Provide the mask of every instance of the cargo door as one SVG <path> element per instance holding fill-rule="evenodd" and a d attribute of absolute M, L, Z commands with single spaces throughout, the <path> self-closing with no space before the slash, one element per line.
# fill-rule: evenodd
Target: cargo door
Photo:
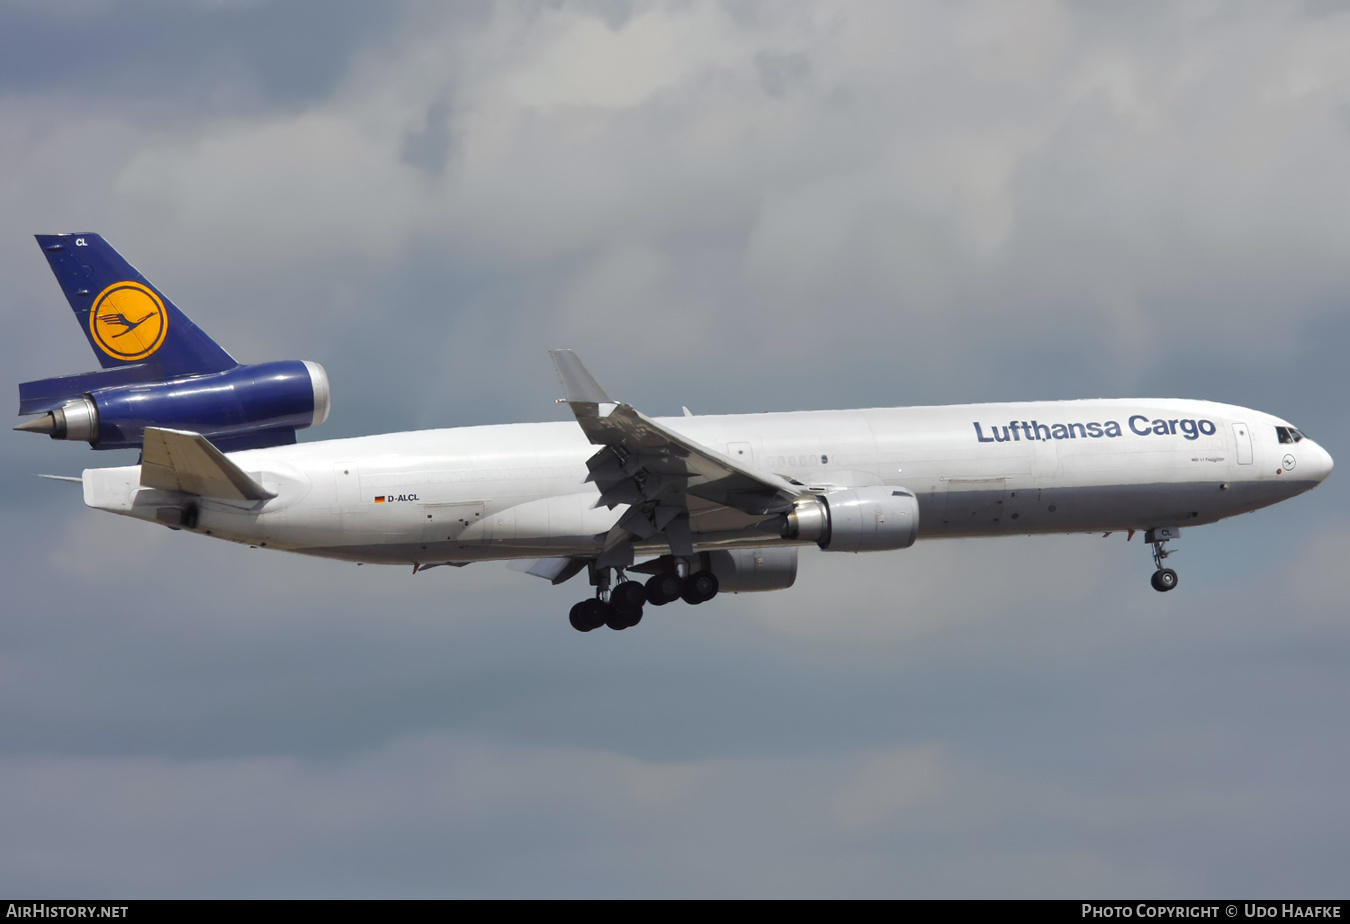
<path fill-rule="evenodd" d="M 942 532 L 957 535 L 978 535 L 998 532 L 1004 529 L 1005 506 L 1008 499 L 1008 477 L 991 477 L 987 478 L 945 478 L 945 503 Z"/>
<path fill-rule="evenodd" d="M 482 520 L 484 509 L 483 502 L 464 503 L 424 504 L 422 510 L 424 515 L 423 526 L 423 542 L 442 542 L 455 540 L 469 526 Z"/>

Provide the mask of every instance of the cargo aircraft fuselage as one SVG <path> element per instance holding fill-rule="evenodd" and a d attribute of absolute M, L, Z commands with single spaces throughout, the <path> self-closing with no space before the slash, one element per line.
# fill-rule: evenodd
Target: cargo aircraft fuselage
<path fill-rule="evenodd" d="M 142 445 L 141 465 L 86 470 L 80 480 L 89 507 L 252 545 L 350 561 L 427 567 L 506 559 L 557 584 L 585 570 L 596 591 L 572 609 L 571 623 L 581 629 L 636 625 L 645 603 L 704 602 L 720 591 L 782 590 L 795 580 L 798 547 L 850 552 L 900 550 L 928 538 L 1144 531 L 1155 557 L 1154 588 L 1170 591 L 1178 578 L 1163 562 L 1180 531 L 1276 503 L 1313 488 L 1332 471 L 1331 456 L 1287 421 L 1250 409 L 1201 400 L 1110 399 L 651 418 L 611 398 L 570 350 L 552 353 L 574 421 L 417 431 L 301 444 L 294 432 L 328 415 L 328 378 L 315 363 L 237 364 L 98 237 L 92 234 L 38 237 L 105 370 L 22 385 L 21 413 L 41 414 L 20 428 L 103 446 Z"/>

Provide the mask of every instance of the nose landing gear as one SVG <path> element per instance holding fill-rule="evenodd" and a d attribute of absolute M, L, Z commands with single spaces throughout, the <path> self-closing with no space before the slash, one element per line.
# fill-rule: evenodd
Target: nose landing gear
<path fill-rule="evenodd" d="M 1147 530 L 1145 540 L 1152 545 L 1152 553 L 1156 569 L 1151 578 L 1151 587 L 1160 592 L 1166 592 L 1176 588 L 1179 579 L 1176 571 L 1163 565 L 1164 560 L 1175 552 L 1164 549 L 1166 543 L 1179 537 L 1179 529 L 1172 527 L 1162 527 Z"/>

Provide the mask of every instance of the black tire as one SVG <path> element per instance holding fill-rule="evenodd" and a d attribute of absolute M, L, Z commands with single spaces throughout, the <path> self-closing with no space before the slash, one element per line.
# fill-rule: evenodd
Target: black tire
<path fill-rule="evenodd" d="M 620 609 L 629 610 L 640 609 L 647 600 L 647 592 L 643 585 L 636 581 L 629 581 L 620 582 L 610 593 L 610 603 Z"/>
<path fill-rule="evenodd" d="M 622 630 L 636 624 L 635 614 L 640 619 L 640 614 L 629 608 L 616 606 L 611 603 L 602 603 L 605 613 L 604 624 L 614 631 Z"/>
<path fill-rule="evenodd" d="M 642 607 L 632 608 L 623 608 L 611 606 L 614 615 L 605 623 L 612 629 L 619 630 L 635 626 L 641 621 L 643 613 Z"/>
<path fill-rule="evenodd" d="M 590 631 L 606 624 L 610 614 L 610 608 L 608 604 L 598 599 L 585 600 L 582 612 L 585 623 L 589 628 L 584 631 Z"/>
<path fill-rule="evenodd" d="M 655 606 L 662 606 L 674 601 L 680 597 L 684 588 L 684 581 L 675 572 L 665 572 L 654 576 L 646 582 L 645 587 L 648 602 Z"/>
<path fill-rule="evenodd" d="M 682 597 L 688 604 L 695 605 L 711 600 L 718 593 L 719 582 L 716 576 L 710 571 L 700 571 L 692 574 L 685 580 L 685 587 Z"/>
<path fill-rule="evenodd" d="M 1172 590 L 1177 586 L 1179 580 L 1176 571 L 1169 568 L 1165 568 L 1154 572 L 1151 579 L 1151 583 L 1154 589 L 1160 592 L 1166 592 Z"/>
<path fill-rule="evenodd" d="M 595 628 L 591 623 L 588 612 L 589 606 L 593 601 L 589 600 L 584 600 L 574 605 L 569 614 L 569 621 L 573 628 L 582 632 L 588 632 Z"/>
<path fill-rule="evenodd" d="M 596 598 L 592 603 L 590 611 L 592 614 L 592 624 L 594 628 L 598 628 L 607 624 L 613 609 L 605 602 Z"/>

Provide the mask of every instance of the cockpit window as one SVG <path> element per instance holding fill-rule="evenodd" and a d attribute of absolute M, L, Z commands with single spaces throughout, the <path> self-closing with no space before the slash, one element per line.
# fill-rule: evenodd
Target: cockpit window
<path fill-rule="evenodd" d="M 1289 427 L 1276 426 L 1276 431 L 1279 442 L 1283 444 L 1288 444 L 1297 443 L 1306 437 L 1297 429 Z"/>

